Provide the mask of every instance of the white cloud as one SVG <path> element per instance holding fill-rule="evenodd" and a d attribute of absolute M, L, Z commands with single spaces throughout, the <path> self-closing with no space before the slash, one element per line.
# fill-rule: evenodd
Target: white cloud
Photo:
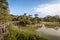
<path fill-rule="evenodd" d="M 56 3 L 58 4 L 44 4 L 40 5 L 36 8 L 35 9 L 36 12 L 42 14 L 40 15 L 44 14 L 45 16 L 48 15 L 54 16 L 55 15 L 60 15 L 60 3 Z"/>

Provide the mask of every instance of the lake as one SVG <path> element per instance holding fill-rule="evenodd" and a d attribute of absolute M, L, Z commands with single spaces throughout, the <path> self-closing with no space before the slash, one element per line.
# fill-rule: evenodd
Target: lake
<path fill-rule="evenodd" d="M 36 32 L 42 36 L 43 37 L 47 38 L 51 40 L 60 40 L 60 29 L 59 27 L 56 31 L 54 28 L 49 28 L 45 27 L 44 23 L 42 26 L 42 27 L 37 29 Z"/>

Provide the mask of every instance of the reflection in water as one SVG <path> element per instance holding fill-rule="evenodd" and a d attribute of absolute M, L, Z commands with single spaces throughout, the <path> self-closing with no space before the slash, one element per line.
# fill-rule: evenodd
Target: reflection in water
<path fill-rule="evenodd" d="M 37 29 L 36 31 L 42 35 L 46 37 L 52 38 L 52 40 L 60 40 L 60 29 L 59 27 L 56 31 L 54 28 L 49 28 L 45 27 L 44 23 L 42 26 L 42 27 Z"/>

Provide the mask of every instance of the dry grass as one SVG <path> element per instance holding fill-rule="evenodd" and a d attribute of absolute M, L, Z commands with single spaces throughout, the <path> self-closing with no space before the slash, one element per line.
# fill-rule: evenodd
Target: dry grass
<path fill-rule="evenodd" d="M 44 26 L 51 27 L 55 27 L 59 26 L 60 28 L 60 23 L 58 22 L 43 22 L 41 23 L 46 25 Z"/>

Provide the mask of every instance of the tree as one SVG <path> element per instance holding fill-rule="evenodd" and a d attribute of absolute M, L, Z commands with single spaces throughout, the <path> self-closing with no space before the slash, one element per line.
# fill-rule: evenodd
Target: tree
<path fill-rule="evenodd" d="M 28 24 L 31 24 L 30 16 L 27 16 L 26 12 L 25 14 L 24 14 L 20 16 L 19 15 L 17 19 L 21 22 L 19 22 L 20 25 L 25 26 Z"/>
<path fill-rule="evenodd" d="M 37 24 L 38 23 L 40 23 L 40 17 L 39 19 L 38 14 L 35 14 L 34 22 Z"/>
<path fill-rule="evenodd" d="M 26 14 L 28 13 L 24 13 L 24 16 L 28 15 Z"/>
<path fill-rule="evenodd" d="M 38 14 L 33 15 L 36 17 L 38 17 Z"/>
<path fill-rule="evenodd" d="M 3 32 L 6 32 L 6 22 L 10 21 L 9 20 L 9 13 L 8 8 L 8 4 L 7 0 L 0 0 L 0 23 L 2 24 L 1 28 L 2 27 Z"/>
<path fill-rule="evenodd" d="M 53 16 L 49 16 L 49 15 L 43 18 L 43 20 L 47 22 L 59 22 L 59 16 L 57 15 Z"/>
<path fill-rule="evenodd" d="M 8 4 L 7 0 L 1 0 L 0 3 L 0 22 L 7 22 L 9 19 L 9 15 L 8 12 L 9 14 L 8 9 Z M 4 5 L 3 6 L 3 4 L 4 4 Z"/>

